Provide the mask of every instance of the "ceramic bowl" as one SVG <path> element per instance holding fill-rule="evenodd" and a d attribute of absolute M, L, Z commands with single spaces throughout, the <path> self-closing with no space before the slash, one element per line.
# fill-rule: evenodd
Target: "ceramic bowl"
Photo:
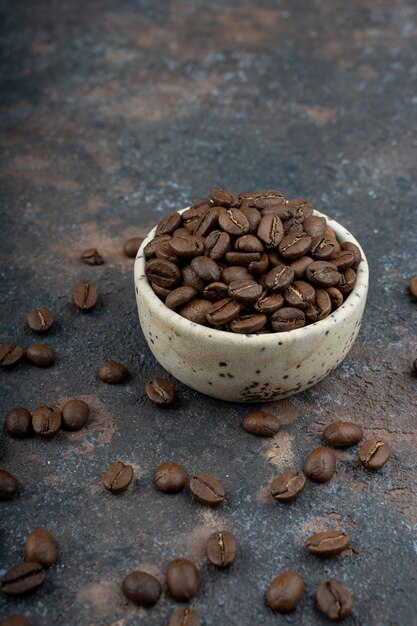
<path fill-rule="evenodd" d="M 195 390 L 219 399 L 237 402 L 249 402 L 270 401 L 284 398 L 307 389 L 323 379 L 341 363 L 351 348 L 358 334 L 368 292 L 368 265 L 363 251 L 354 237 L 339 223 L 316 211 L 316 215 L 323 215 L 338 237 L 339 242 L 351 241 L 361 249 L 363 259 L 358 268 L 356 285 L 342 306 L 325 319 L 296 330 L 279 333 L 244 335 L 223 331 L 193 323 L 166 307 L 153 291 L 144 272 L 145 266 L 144 247 L 155 235 L 156 227 L 151 231 L 138 252 L 135 262 L 135 289 L 140 322 L 145 339 L 158 362 L 173 376 Z"/>

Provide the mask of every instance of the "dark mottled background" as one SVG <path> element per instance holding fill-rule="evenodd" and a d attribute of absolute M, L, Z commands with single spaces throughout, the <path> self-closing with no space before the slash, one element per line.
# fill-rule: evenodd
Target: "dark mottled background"
<path fill-rule="evenodd" d="M 70 397 L 82 397 L 90 403 L 93 417 L 87 429 L 49 441 L 1 439 L 1 463 L 18 477 L 22 491 L 13 501 L 1 504 L 1 573 L 20 560 L 25 536 L 35 526 L 46 525 L 59 540 L 60 558 L 43 587 L 26 599 L 1 598 L 1 615 L 20 611 L 30 616 L 34 625 L 165 625 L 176 604 L 165 595 L 151 611 L 136 608 L 122 597 L 119 584 L 127 572 L 141 565 L 161 576 L 172 556 L 190 556 L 201 566 L 201 592 L 192 602 L 205 626 L 271 624 L 325 624 L 314 607 L 314 588 L 328 576 L 346 581 L 356 605 L 347 626 L 410 626 L 416 623 L 416 574 L 415 425 L 417 380 L 410 367 L 417 354 L 417 306 L 407 292 L 408 276 L 417 273 L 416 235 L 417 147 L 417 7 L 413 0 L 278 1 L 49 0 L 1 0 L 2 42 L 1 87 L 2 157 L 0 338 L 26 346 L 36 339 L 24 324 L 29 309 L 45 304 L 55 310 L 58 322 L 46 340 L 59 354 L 55 367 L 43 371 L 23 362 L 12 371 L 1 371 L 1 415 L 15 405 L 61 404 Z M 152 375 L 163 373 L 143 341 L 135 307 L 131 261 L 123 257 L 122 245 L 129 236 L 142 235 L 166 212 L 184 207 L 193 196 L 207 193 L 211 186 L 225 186 L 236 192 L 277 186 L 289 196 L 302 196 L 350 228 L 366 250 L 372 271 L 369 302 L 359 340 L 341 367 L 312 390 L 268 407 L 288 424 L 274 440 L 261 441 L 245 433 L 238 424 L 249 407 L 213 401 L 175 382 L 179 401 L 171 411 L 158 411 L 144 397 L 144 384 Z M 309 450 L 319 444 L 324 425 L 341 417 L 361 422 L 368 437 L 379 436 L 392 442 L 392 460 L 374 476 L 357 467 L 355 448 L 338 452 L 338 473 L 328 485 L 310 485 L 300 500 L 286 508 L 267 499 L 268 481 L 282 469 L 300 466 Z M 153 491 L 152 474 L 156 465 L 167 458 L 181 461 L 189 472 L 210 471 L 227 487 L 228 499 L 218 511 L 194 503 L 187 492 L 171 498 Z M 273 615 L 263 604 L 263 594 L 270 580 L 286 567 L 296 567 L 306 579 L 306 594 L 294 615 Z M 321 561 L 305 553 L 303 541 L 310 532 L 337 526 L 349 529 L 353 547 L 336 559 Z M 229 573 L 214 571 L 204 560 L 204 539 L 221 526 L 236 533 L 240 556 Z M 117 498 L 103 491 L 101 481 L 106 465 L 119 458 L 134 465 L 137 479 L 133 490 Z M 71 287 L 80 278 L 96 280 L 100 291 L 100 305 L 90 314 L 79 314 L 71 303 Z M 105 357 L 122 360 L 132 373 L 127 385 L 109 387 L 95 379 L 97 367 Z M 79 263 L 80 252 L 97 245 L 107 263 L 92 269 Z"/>

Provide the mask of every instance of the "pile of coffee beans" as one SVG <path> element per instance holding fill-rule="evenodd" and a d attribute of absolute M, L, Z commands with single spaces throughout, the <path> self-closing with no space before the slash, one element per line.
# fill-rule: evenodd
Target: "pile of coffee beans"
<path fill-rule="evenodd" d="M 168 307 L 193 322 L 237 333 L 257 333 L 289 331 L 322 320 L 341 305 L 355 286 L 357 269 L 361 261 L 360 249 L 351 242 L 340 243 L 325 217 L 315 215 L 313 207 L 308 201 L 299 199 L 286 200 L 282 192 L 275 190 L 256 193 L 235 194 L 221 189 L 211 189 L 210 199 L 196 198 L 188 209 L 182 213 L 174 212 L 163 218 L 157 227 L 155 237 L 144 249 L 146 260 L 145 272 L 155 293 Z"/>

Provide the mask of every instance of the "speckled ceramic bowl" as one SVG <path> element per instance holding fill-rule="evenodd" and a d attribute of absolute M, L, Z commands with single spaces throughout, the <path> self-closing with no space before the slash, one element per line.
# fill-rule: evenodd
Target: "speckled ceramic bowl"
<path fill-rule="evenodd" d="M 140 323 L 147 342 L 152 352 L 161 365 L 175 377 L 192 388 L 206 394 L 220 399 L 237 402 L 270 401 L 284 398 L 304 390 L 319 382 L 341 363 L 349 351 L 358 334 L 367 296 L 368 284 L 368 265 L 362 250 L 363 259 L 358 269 L 356 286 L 341 307 L 323 320 L 289 332 L 254 335 L 243 335 L 218 330 L 193 323 L 166 307 L 153 291 L 144 272 L 145 262 L 143 251 L 145 246 L 155 235 L 154 228 L 141 246 L 135 261 L 135 289 Z M 355 239 L 343 226 L 325 216 L 341 243 L 349 241 L 359 245 Z"/>

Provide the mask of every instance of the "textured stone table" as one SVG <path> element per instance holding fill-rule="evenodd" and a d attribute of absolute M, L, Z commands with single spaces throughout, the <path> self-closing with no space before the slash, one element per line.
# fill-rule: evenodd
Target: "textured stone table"
<path fill-rule="evenodd" d="M 165 596 L 148 612 L 127 602 L 119 591 L 123 575 L 140 565 L 160 574 L 173 556 L 190 556 L 201 566 L 201 592 L 192 602 L 205 626 L 224 625 L 325 624 L 314 607 L 314 591 L 319 583 L 332 575 L 346 581 L 356 604 L 347 626 L 409 626 L 416 623 L 416 466 L 415 428 L 417 379 L 410 370 L 417 353 L 417 305 L 407 293 L 407 277 L 417 273 L 416 213 L 417 9 L 413 0 L 293 1 L 146 1 L 1 1 L 3 58 L 1 74 L 2 162 L 0 339 L 26 346 L 36 339 L 24 324 L 28 311 L 45 303 L 56 312 L 57 324 L 44 340 L 59 354 L 55 367 L 43 371 L 23 362 L 11 371 L 1 371 L 1 416 L 14 406 L 61 405 L 67 398 L 82 397 L 90 403 L 93 417 L 86 430 L 47 441 L 32 438 L 21 442 L 1 434 L 1 463 L 18 477 L 22 490 L 13 501 L 1 504 L 1 574 L 21 559 L 25 535 L 36 526 L 47 526 L 59 540 L 60 558 L 42 589 L 18 601 L 1 596 L 0 615 L 20 611 L 30 616 L 34 625 L 162 626 L 177 603 Z M 372 271 L 369 301 L 360 337 L 345 362 L 323 382 L 305 393 L 269 406 L 287 425 L 274 440 L 259 440 L 243 432 L 239 422 L 250 406 L 225 404 L 202 396 L 175 382 L 179 400 L 171 411 L 161 411 L 149 404 L 143 386 L 151 376 L 164 374 L 142 339 L 135 307 L 131 261 L 123 257 L 122 245 L 129 236 L 142 235 L 165 213 L 185 206 L 193 196 L 207 193 L 212 185 L 239 191 L 277 187 L 288 195 L 305 197 L 354 232 L 366 250 Z M 300 466 L 328 422 L 345 417 L 363 423 L 366 435 L 390 440 L 393 454 L 385 469 L 372 475 L 358 467 L 355 448 L 339 452 L 337 473 L 328 485 L 309 484 L 301 499 L 289 506 L 277 506 L 266 498 L 269 481 L 281 470 Z M 208 471 L 222 479 L 229 497 L 221 508 L 212 511 L 194 502 L 187 492 L 171 498 L 154 491 L 151 476 L 156 465 L 165 458 L 182 462 L 190 473 Z M 289 617 L 274 615 L 264 605 L 263 594 L 270 580 L 288 567 L 297 568 L 306 580 L 306 593 L 297 611 Z M 339 558 L 323 561 L 306 554 L 302 542 L 310 532 L 338 526 L 350 531 L 353 547 Z M 233 530 L 239 543 L 239 557 L 229 572 L 214 571 L 203 559 L 205 537 L 218 527 Z M 134 465 L 137 481 L 129 493 L 117 498 L 102 490 L 102 475 L 108 464 L 119 458 Z M 91 314 L 77 313 L 71 302 L 71 286 L 82 277 L 97 282 L 101 301 Z M 108 357 L 126 363 L 132 376 L 122 387 L 107 386 L 96 379 L 97 366 Z M 82 266 L 78 255 L 90 246 L 97 246 L 107 261 L 100 267 Z"/>

